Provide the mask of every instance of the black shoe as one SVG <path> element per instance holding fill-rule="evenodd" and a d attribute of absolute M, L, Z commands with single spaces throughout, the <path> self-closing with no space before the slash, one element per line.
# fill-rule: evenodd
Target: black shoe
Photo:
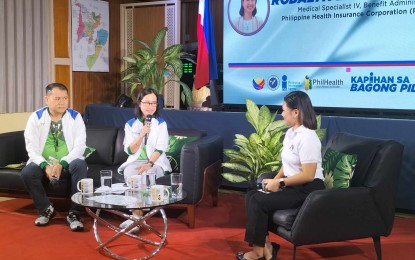
<path fill-rule="evenodd" d="M 238 252 L 236 255 L 236 259 L 239 260 L 247 260 L 244 258 L 244 254 L 247 252 Z M 262 257 L 255 259 L 257 260 L 266 260 L 264 256 Z"/>
<path fill-rule="evenodd" d="M 70 212 L 68 216 L 67 217 L 67 221 L 69 225 L 71 230 L 74 231 L 83 231 L 84 229 L 83 223 L 82 223 L 80 219 L 79 214 L 78 214 L 74 212 Z"/>
<path fill-rule="evenodd" d="M 272 249 L 272 255 L 271 260 L 276 260 L 277 258 L 277 254 L 280 248 L 280 245 L 276 243 L 272 242 L 271 241 Z"/>

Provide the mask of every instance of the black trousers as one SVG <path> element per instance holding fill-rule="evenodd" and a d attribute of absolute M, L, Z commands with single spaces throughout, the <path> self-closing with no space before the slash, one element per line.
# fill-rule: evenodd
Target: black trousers
<path fill-rule="evenodd" d="M 312 182 L 305 184 L 286 188 L 277 192 L 272 192 L 267 194 L 256 190 L 249 191 L 246 195 L 246 211 L 247 219 L 245 237 L 245 241 L 251 244 L 263 247 L 265 246 L 265 238 L 268 233 L 268 222 L 269 218 L 274 211 L 278 210 L 296 208 L 300 207 L 305 200 L 309 193 L 315 190 L 325 189 L 324 182 L 319 179 L 314 179 Z"/>
<path fill-rule="evenodd" d="M 46 176 L 46 174 L 39 166 L 32 162 L 24 167 L 21 172 L 21 176 L 25 186 L 27 190 L 32 197 L 35 206 L 41 214 L 52 204 L 49 200 L 46 193 L 44 185 L 49 185 L 49 181 Z M 69 165 L 68 171 L 64 170 L 62 173 L 61 178 L 69 178 L 70 174 L 71 186 L 71 196 L 77 192 L 78 192 L 77 185 L 78 181 L 84 178 L 87 178 L 87 165 L 85 161 L 80 159 L 74 159 Z M 77 212 L 81 212 L 85 209 L 81 206 L 72 202 L 69 211 Z"/>

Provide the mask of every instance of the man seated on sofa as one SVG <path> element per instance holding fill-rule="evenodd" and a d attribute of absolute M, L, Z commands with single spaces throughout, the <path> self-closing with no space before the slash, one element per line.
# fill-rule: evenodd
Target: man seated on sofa
<path fill-rule="evenodd" d="M 35 221 L 36 226 L 46 226 L 56 214 L 54 207 L 47 197 L 44 185 L 53 185 L 58 182 L 61 176 L 68 176 L 71 181 L 71 195 L 77 192 L 77 182 L 82 179 L 87 177 L 87 165 L 83 158 L 83 154 L 86 147 L 86 132 L 84 123 L 81 114 L 73 110 L 68 108 L 68 90 L 63 84 L 57 83 L 51 83 L 46 88 L 46 95 L 44 99 L 47 106 L 36 111 L 29 117 L 24 134 L 29 159 L 26 166 L 22 170 L 21 175 L 26 188 L 30 194 L 40 215 Z M 72 203 L 67 218 L 68 223 L 72 231 L 82 231 L 84 227 L 80 219 L 79 213 L 83 208 Z"/>

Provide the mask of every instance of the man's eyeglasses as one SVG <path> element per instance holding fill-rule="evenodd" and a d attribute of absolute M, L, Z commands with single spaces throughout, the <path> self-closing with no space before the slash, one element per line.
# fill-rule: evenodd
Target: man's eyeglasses
<path fill-rule="evenodd" d="M 157 102 L 151 103 L 153 102 L 142 102 L 140 103 L 146 106 L 150 106 L 155 107 L 157 106 Z"/>

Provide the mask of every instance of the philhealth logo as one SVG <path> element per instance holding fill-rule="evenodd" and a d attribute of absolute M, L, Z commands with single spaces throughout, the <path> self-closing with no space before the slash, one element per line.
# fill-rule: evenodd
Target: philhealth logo
<path fill-rule="evenodd" d="M 262 78 L 255 78 L 257 79 L 253 79 L 252 84 L 253 82 L 253 86 L 256 90 L 260 90 L 264 87 L 265 83 L 265 80 Z"/>
<path fill-rule="evenodd" d="M 305 89 L 306 91 L 312 89 L 312 82 L 309 76 L 307 74 L 305 77 Z"/>

